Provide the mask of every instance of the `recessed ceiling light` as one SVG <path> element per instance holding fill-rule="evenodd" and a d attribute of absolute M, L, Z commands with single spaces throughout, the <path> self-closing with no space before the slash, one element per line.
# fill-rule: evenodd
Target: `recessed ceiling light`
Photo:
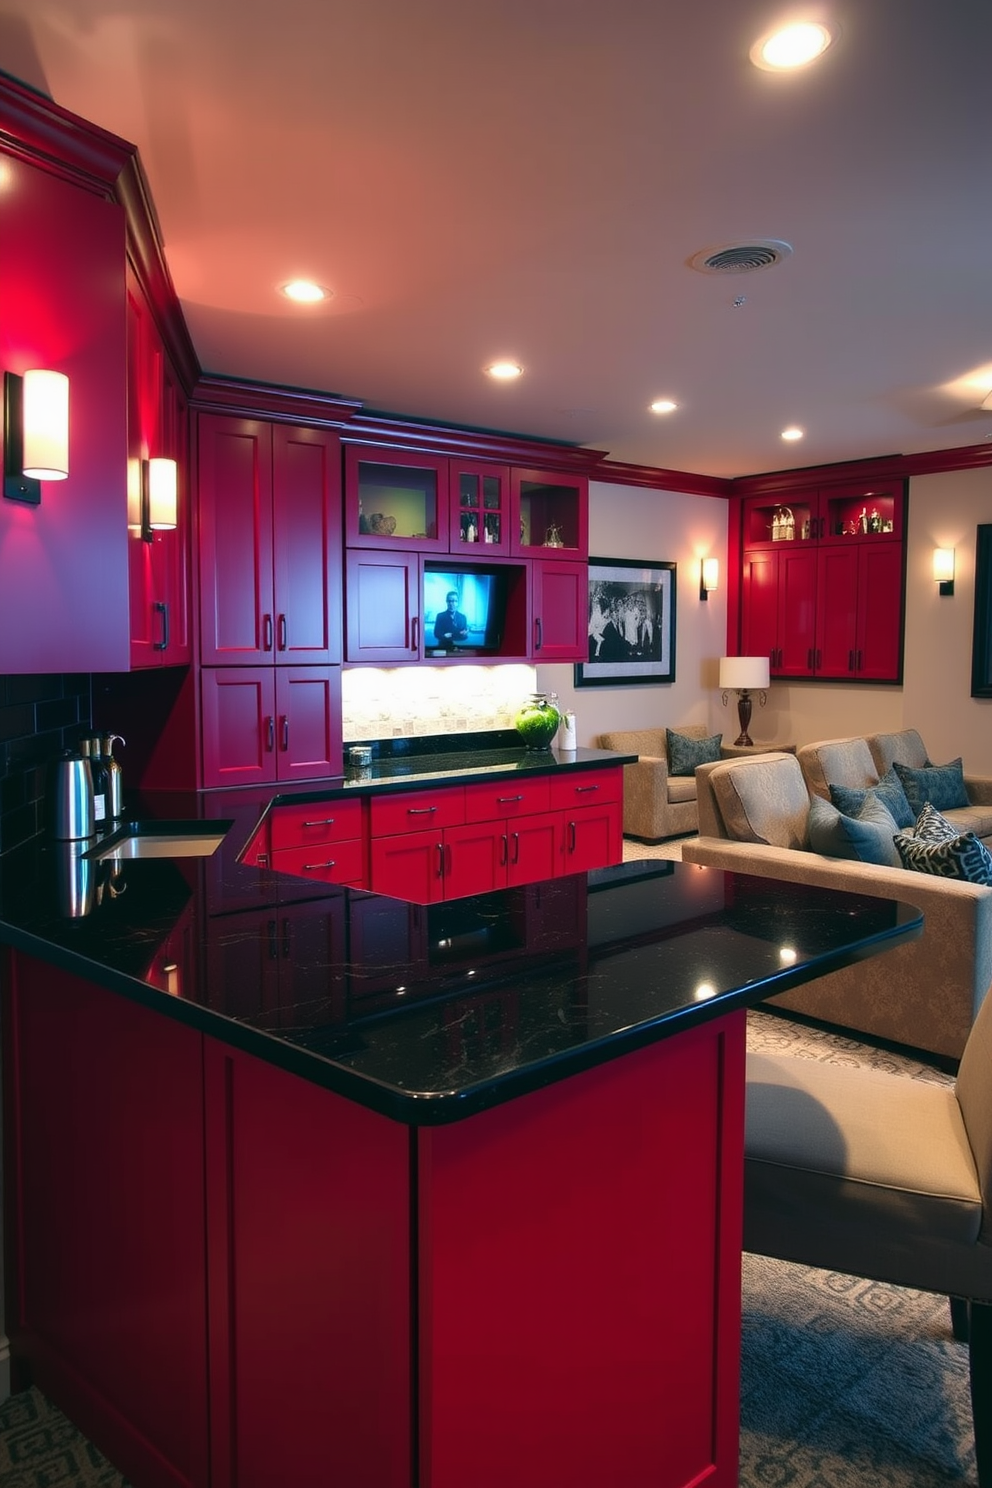
<path fill-rule="evenodd" d="M 805 434 L 805 430 L 798 426 L 790 426 L 781 431 L 781 436 L 782 440 L 791 441 L 801 440 Z"/>
<path fill-rule="evenodd" d="M 678 406 L 676 402 L 670 399 L 659 399 L 652 402 L 650 406 L 650 411 L 659 414 L 665 414 L 676 410 Z"/>
<path fill-rule="evenodd" d="M 754 65 L 764 70 L 789 70 L 805 66 L 821 55 L 829 46 L 833 39 L 831 32 L 821 24 L 812 22 L 798 22 L 786 26 L 761 38 L 751 47 L 749 55 Z"/>
<path fill-rule="evenodd" d="M 297 303 L 317 303 L 327 297 L 327 291 L 314 282 L 305 280 L 294 280 L 283 286 L 283 295 Z"/>
<path fill-rule="evenodd" d="M 510 361 L 498 361 L 491 364 L 485 369 L 488 375 L 497 380 L 512 380 L 522 375 L 523 369 L 521 365 Z"/>

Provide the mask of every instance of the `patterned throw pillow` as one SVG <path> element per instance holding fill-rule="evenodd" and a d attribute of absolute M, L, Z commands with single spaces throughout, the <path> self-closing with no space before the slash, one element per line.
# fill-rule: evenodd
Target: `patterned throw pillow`
<path fill-rule="evenodd" d="M 866 792 L 867 797 L 858 814 L 848 816 L 819 796 L 811 797 L 808 824 L 810 850 L 835 858 L 847 859 L 880 866 L 901 867 L 902 861 L 895 845 L 897 824 L 889 811 L 871 792 Z"/>
<path fill-rule="evenodd" d="M 922 842 L 910 834 L 898 833 L 895 837 L 895 844 L 904 867 L 919 872 L 992 886 L 992 857 L 980 839 L 972 832 L 966 832 L 952 838 L 932 843 Z"/>
<path fill-rule="evenodd" d="M 677 776 L 692 776 L 697 765 L 713 762 L 719 759 L 723 733 L 701 739 L 687 736 L 666 728 L 666 746 L 669 774 Z"/>
<path fill-rule="evenodd" d="M 946 841 L 960 835 L 960 828 L 949 821 L 928 801 L 923 806 L 917 819 L 912 835 L 918 842 L 931 843 Z"/>
<path fill-rule="evenodd" d="M 946 765 L 936 766 L 929 763 L 924 768 L 914 769 L 895 761 L 893 767 L 901 782 L 910 805 L 917 816 L 927 800 L 939 811 L 966 806 L 970 803 L 964 786 L 962 761 L 960 757 Z"/>
<path fill-rule="evenodd" d="M 829 784 L 830 800 L 843 814 L 852 816 L 857 814 L 867 797 L 873 796 L 884 804 L 891 814 L 899 828 L 912 828 L 918 815 L 911 805 L 898 775 L 891 767 L 873 787 L 862 789 Z"/>

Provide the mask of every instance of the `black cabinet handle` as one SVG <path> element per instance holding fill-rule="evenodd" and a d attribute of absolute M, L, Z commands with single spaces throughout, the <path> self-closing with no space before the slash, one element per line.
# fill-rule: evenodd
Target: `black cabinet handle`
<path fill-rule="evenodd" d="M 849 671 L 853 672 L 855 669 L 855 653 L 853 649 L 849 651 Z"/>
<path fill-rule="evenodd" d="M 535 651 L 541 651 L 543 644 L 543 635 L 542 622 L 540 617 L 535 617 Z"/>
<path fill-rule="evenodd" d="M 268 946 L 269 958 L 274 960 L 278 958 L 277 930 L 277 921 L 272 917 L 267 923 Z"/>
<path fill-rule="evenodd" d="M 281 941 L 283 959 L 290 960 L 292 952 L 292 943 L 291 936 L 290 921 L 288 917 L 284 917 L 283 921 Z"/>
<path fill-rule="evenodd" d="M 513 865 L 519 864 L 519 833 L 515 832 L 512 833 L 513 847 L 513 855 L 511 861 Z"/>
<path fill-rule="evenodd" d="M 576 823 L 572 820 L 569 824 L 569 852 L 574 853 L 576 849 L 577 834 L 576 831 Z"/>
<path fill-rule="evenodd" d="M 278 646 L 280 651 L 287 650 L 288 638 L 287 622 L 285 614 L 280 614 L 278 618 Z"/>
<path fill-rule="evenodd" d="M 504 833 L 501 837 L 501 845 L 499 866 L 506 866 L 508 861 L 508 852 L 507 837 Z"/>
<path fill-rule="evenodd" d="M 288 715 L 282 715 L 281 725 L 282 741 L 281 747 L 284 752 L 289 750 L 289 724 Z"/>
<path fill-rule="evenodd" d="M 419 629 L 420 621 L 419 616 L 414 616 L 411 621 L 411 650 L 415 652 L 419 651 Z"/>
<path fill-rule="evenodd" d="M 818 647 L 815 651 L 815 666 L 816 670 L 820 670 L 822 666 L 822 652 Z"/>
<path fill-rule="evenodd" d="M 811 647 L 807 654 L 807 669 L 812 672 L 814 663 L 813 656 L 813 651 Z"/>
<path fill-rule="evenodd" d="M 269 753 L 274 749 L 275 737 L 275 718 L 270 714 L 266 719 L 266 748 Z"/>
<path fill-rule="evenodd" d="M 169 613 L 168 604 L 164 602 L 153 602 L 153 609 L 159 612 L 162 617 L 162 639 L 154 644 L 153 650 L 164 651 L 168 649 L 169 643 Z"/>
<path fill-rule="evenodd" d="M 444 853 L 443 844 L 439 842 L 436 846 L 437 854 L 437 877 L 442 878 L 444 874 Z"/>
<path fill-rule="evenodd" d="M 272 618 L 271 614 L 266 613 L 263 617 L 263 650 L 268 651 L 272 650 L 273 640 L 273 635 Z"/>
<path fill-rule="evenodd" d="M 857 649 L 857 670 L 860 672 L 862 669 L 862 653 L 861 649 Z"/>

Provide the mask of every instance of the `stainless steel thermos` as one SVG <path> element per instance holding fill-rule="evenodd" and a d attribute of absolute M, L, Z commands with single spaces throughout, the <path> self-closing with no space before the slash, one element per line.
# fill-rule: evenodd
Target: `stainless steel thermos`
<path fill-rule="evenodd" d="M 61 840 L 78 840 L 93 836 L 96 830 L 94 804 L 94 792 L 90 761 L 81 750 L 69 750 L 65 751 L 54 767 L 49 799 L 52 836 Z"/>

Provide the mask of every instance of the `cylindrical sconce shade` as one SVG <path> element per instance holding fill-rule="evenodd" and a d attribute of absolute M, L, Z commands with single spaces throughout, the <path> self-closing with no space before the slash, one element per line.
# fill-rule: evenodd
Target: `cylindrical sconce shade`
<path fill-rule="evenodd" d="M 68 474 L 68 377 L 64 374 L 47 370 L 34 369 L 25 371 L 23 378 L 23 475 L 34 479 L 48 481 L 65 479 Z"/>
<path fill-rule="evenodd" d="M 151 458 L 148 463 L 148 527 L 152 530 L 171 530 L 177 526 L 177 462 L 168 458 Z"/>
<path fill-rule="evenodd" d="M 719 669 L 719 687 L 726 690 L 743 689 L 763 690 L 768 688 L 770 679 L 769 659 L 765 657 L 739 657 L 721 657 Z"/>
<path fill-rule="evenodd" d="M 933 553 L 933 579 L 938 582 L 944 582 L 953 581 L 955 574 L 955 553 L 953 548 L 934 548 Z"/>
<path fill-rule="evenodd" d="M 718 588 L 719 576 L 719 560 L 713 556 L 702 560 L 701 575 L 701 587 L 704 592 L 713 592 Z"/>

